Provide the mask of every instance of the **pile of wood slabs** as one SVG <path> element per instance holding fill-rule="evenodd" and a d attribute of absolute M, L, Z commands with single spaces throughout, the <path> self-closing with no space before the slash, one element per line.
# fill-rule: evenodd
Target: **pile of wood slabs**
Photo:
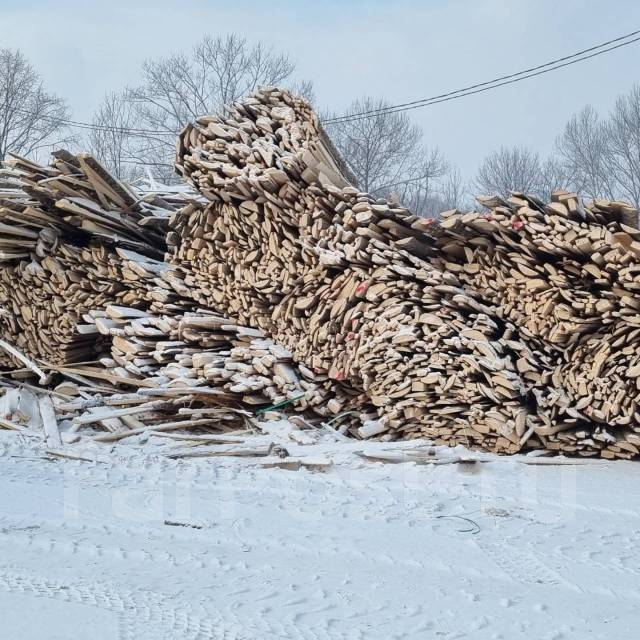
<path fill-rule="evenodd" d="M 278 89 L 264 89 L 215 115 L 202 117 L 180 134 L 176 166 L 195 192 L 146 194 L 114 179 L 92 157 L 58 152 L 49 168 L 15 156 L 0 176 L 0 351 L 13 380 L 37 374 L 53 395 L 54 414 L 67 438 L 98 428 L 90 437 L 111 440 L 159 430 L 237 429 L 249 418 L 272 407 L 305 411 L 356 437 L 394 439 L 427 437 L 439 444 L 463 444 L 503 453 L 539 449 L 583 456 L 632 459 L 640 452 L 640 237 L 635 210 L 622 202 L 582 202 L 575 194 L 557 191 L 548 203 L 517 192 L 509 198 L 481 197 L 479 213 L 446 212 L 441 222 L 420 218 L 398 205 L 360 191 L 307 101 Z M 18 418 L 32 414 L 28 397 L 23 411 L 5 412 L 0 424 L 19 431 L 32 428 Z M 14 391 L 6 405 L 15 410 Z"/>
<path fill-rule="evenodd" d="M 557 192 L 550 204 L 515 193 L 510 199 L 480 198 L 486 212 L 463 214 L 448 211 L 443 224 L 419 218 L 399 206 L 374 198 L 353 186 L 308 103 L 279 89 L 267 89 L 229 107 L 222 115 L 201 118 L 181 134 L 176 167 L 210 203 L 195 203 L 172 216 L 168 238 L 171 261 L 198 303 L 220 309 L 244 324 L 257 327 L 291 351 L 296 362 L 354 392 L 341 410 L 374 406 L 379 418 L 377 428 L 366 432 L 398 439 L 425 435 L 443 443 L 463 443 L 505 453 L 539 447 L 587 456 L 630 457 L 638 454 L 638 415 L 640 303 L 637 299 L 640 235 L 633 223 L 635 212 L 623 203 L 597 201 L 584 205 L 575 194 Z"/>

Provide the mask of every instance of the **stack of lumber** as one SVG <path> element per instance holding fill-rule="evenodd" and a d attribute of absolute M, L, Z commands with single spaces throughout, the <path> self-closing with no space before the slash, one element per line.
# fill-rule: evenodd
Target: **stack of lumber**
<path fill-rule="evenodd" d="M 639 453 L 637 428 L 639 303 L 635 298 L 640 256 L 640 233 L 628 224 L 635 214 L 626 204 L 597 201 L 585 207 L 574 194 L 558 192 L 549 205 L 516 193 L 509 201 L 485 198 L 480 202 L 490 213 L 448 214 L 443 225 L 419 218 L 399 206 L 376 199 L 352 186 L 308 103 L 278 89 L 266 89 L 228 108 L 223 115 L 202 117 L 181 134 L 176 167 L 210 203 L 194 203 L 172 216 L 168 237 L 170 259 L 198 304 L 223 310 L 236 321 L 258 328 L 291 351 L 296 362 L 352 391 L 338 411 L 375 407 L 379 419 L 358 435 L 386 435 L 391 438 L 429 436 L 439 443 L 478 445 L 499 452 L 514 452 L 524 448 L 548 448 L 586 456 L 631 457 Z"/>
<path fill-rule="evenodd" d="M 465 286 L 476 291 L 500 312 L 500 317 L 516 325 L 538 362 L 522 361 L 516 367 L 527 380 L 535 400 L 536 414 L 543 423 L 534 431 L 547 449 L 584 454 L 597 451 L 605 457 L 635 457 L 640 449 L 640 415 L 638 408 L 640 388 L 640 240 L 635 211 L 625 203 L 597 200 L 584 206 L 573 193 L 555 192 L 549 204 L 516 192 L 508 199 L 479 199 L 491 212 L 460 215 L 452 212 L 441 225 L 447 239 L 443 247 L 443 267 L 457 273 Z"/>
<path fill-rule="evenodd" d="M 59 364 L 92 359 L 101 348 L 95 328 L 82 318 L 91 309 L 103 309 L 109 304 L 146 308 L 168 304 L 177 297 L 171 284 L 162 277 L 169 269 L 162 260 L 165 249 L 165 228 L 171 213 L 185 204 L 185 198 L 173 196 L 166 198 L 150 194 L 141 197 L 126 185 L 115 180 L 91 157 L 58 152 L 51 167 L 43 167 L 23 158 L 13 157 L 0 174 L 5 187 L 0 191 L 0 329 L 4 338 L 23 352 L 55 364 Z M 2 364 L 6 366 L 16 359 L 2 355 Z"/>
<path fill-rule="evenodd" d="M 68 379 L 48 391 L 6 380 L 0 392 L 0 428 L 10 429 L 26 435 L 42 435 L 51 449 L 78 441 L 110 443 L 132 437 L 179 431 L 204 434 L 243 431 L 254 426 L 256 414 L 266 414 L 268 410 L 312 411 L 316 414 L 329 414 L 335 394 L 328 380 L 324 385 L 312 375 L 306 377 L 304 368 L 293 364 L 290 353 L 253 329 L 236 325 L 209 312 L 188 312 L 181 316 L 153 316 L 137 309 L 108 305 L 105 310 L 90 311 L 86 318 L 111 346 L 110 353 L 95 363 L 52 366 L 51 370 Z M 51 441 L 45 428 L 49 424 L 48 430 L 58 434 Z M 48 411 L 48 422 L 43 419 L 43 403 Z"/>
<path fill-rule="evenodd" d="M 170 424 L 177 429 L 199 428 L 227 416 L 247 418 L 246 408 L 254 411 L 280 404 L 301 411 L 317 406 L 319 414 L 329 413 L 335 393 L 329 380 L 294 365 L 290 354 L 254 329 L 244 327 L 206 309 L 199 312 L 182 279 L 162 259 L 170 214 L 198 198 L 187 189 L 159 193 L 138 191 L 114 179 L 92 157 L 58 152 L 49 168 L 14 156 L 3 169 L 0 193 L 0 239 L 3 251 L 0 261 L 0 360 L 14 379 L 37 374 L 42 383 L 57 382 L 62 375 L 74 382 L 53 394 L 56 415 L 64 421 L 73 418 L 73 431 L 109 430 L 111 440 L 138 428 Z M 34 427 L 31 414 L 5 412 L 5 427 L 20 431 Z M 71 389 L 85 399 L 58 402 Z M 112 407 L 104 421 L 95 419 L 94 408 L 102 416 L 105 407 Z M 20 397 L 31 400 L 31 390 L 22 388 Z M 9 387 L 10 409 L 17 391 Z M 34 426 L 43 425 L 38 415 Z"/>
<path fill-rule="evenodd" d="M 75 438 L 113 441 L 150 432 L 246 429 L 254 414 L 280 406 L 344 421 L 338 430 L 363 438 L 395 439 L 428 437 L 438 444 L 463 444 L 504 453 L 536 448 L 583 456 L 631 458 L 640 454 L 640 238 L 635 211 L 622 202 L 582 202 L 575 194 L 557 191 L 548 203 L 516 192 L 508 199 L 479 197 L 483 212 L 447 212 L 441 222 L 417 217 L 403 207 L 360 191 L 306 101 L 277 89 L 263 89 L 217 116 L 206 116 L 186 128 L 179 138 L 176 168 L 198 192 L 143 193 L 113 179 L 92 157 L 58 152 L 50 168 L 14 156 L 0 177 L 0 352 L 13 377 L 35 373 L 50 391 L 12 383 L 0 402 L 0 427 L 44 434 L 52 448 Z"/>
<path fill-rule="evenodd" d="M 321 377 L 294 363 L 290 352 L 264 336 L 261 331 L 239 325 L 210 311 L 187 312 L 182 315 L 151 315 L 138 309 L 109 306 L 104 310 L 90 313 L 98 333 L 109 338 L 111 345 L 111 355 L 101 358 L 100 363 L 117 382 L 139 384 L 160 389 L 187 388 L 196 395 L 216 390 L 214 396 L 232 404 L 250 409 L 262 409 L 268 405 L 289 406 L 294 410 L 301 411 L 313 408 L 318 415 L 330 415 L 332 407 L 337 403 L 335 391 L 327 376 Z"/>

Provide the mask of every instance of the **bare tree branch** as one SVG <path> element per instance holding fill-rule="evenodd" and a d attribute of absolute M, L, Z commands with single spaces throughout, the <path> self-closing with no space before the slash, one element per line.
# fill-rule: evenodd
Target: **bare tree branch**
<path fill-rule="evenodd" d="M 480 192 L 491 195 L 496 194 L 506 197 L 512 191 L 518 191 L 537 195 L 542 193 L 543 187 L 542 172 L 540 159 L 537 153 L 524 147 L 515 147 L 511 148 L 501 147 L 500 149 L 488 155 L 480 167 L 476 180 L 476 187 Z"/>
<path fill-rule="evenodd" d="M 69 132 L 65 121 L 69 119 L 69 110 L 64 100 L 46 91 L 37 73 L 21 52 L 7 49 L 0 49 L 0 160 L 4 160 L 9 151 L 22 155 L 32 155 L 40 149 L 70 142 L 73 138 Z"/>
<path fill-rule="evenodd" d="M 472 200 L 469 194 L 467 185 L 463 181 L 461 171 L 456 167 L 452 167 L 447 173 L 441 185 L 442 210 L 458 209 L 461 210 L 471 210 L 473 206 Z"/>
<path fill-rule="evenodd" d="M 103 165 L 119 179 L 131 179 L 141 174 L 142 170 L 137 168 L 129 162 L 131 158 L 131 151 L 132 135 L 126 129 L 137 128 L 137 123 L 133 109 L 125 94 L 121 93 L 113 93 L 105 96 L 104 101 L 95 114 L 92 122 L 96 128 L 91 131 L 88 142 L 90 150 Z"/>
<path fill-rule="evenodd" d="M 552 192 L 559 190 L 575 190 L 575 177 L 570 168 L 565 165 L 559 158 L 552 156 L 540 165 L 540 180 L 539 195 L 545 199 L 549 197 Z"/>
<path fill-rule="evenodd" d="M 635 85 L 629 94 L 619 97 L 612 113 L 603 128 L 606 141 L 604 156 L 608 175 L 615 177 L 614 195 L 630 202 L 636 207 L 640 206 L 640 87 Z"/>
<path fill-rule="evenodd" d="M 390 196 L 420 215 L 431 216 L 443 210 L 439 181 L 447 172 L 448 166 L 438 149 L 427 149 L 422 142 L 422 130 L 410 120 L 406 114 L 381 111 L 370 118 L 360 118 L 332 123 L 328 131 L 357 180 L 359 187 L 368 192 L 381 197 Z M 365 97 L 351 104 L 345 115 L 352 115 L 367 111 L 381 110 L 389 105 L 386 101 Z"/>
<path fill-rule="evenodd" d="M 556 148 L 558 156 L 563 165 L 565 174 L 571 177 L 573 188 L 589 197 L 598 197 L 613 198 L 616 189 L 615 180 L 609 171 L 607 157 L 607 133 L 606 128 L 593 108 L 587 105 L 582 111 L 571 118 L 556 143 Z"/>
<path fill-rule="evenodd" d="M 127 144 L 127 151 L 130 162 L 152 166 L 159 180 L 170 181 L 173 176 L 173 157 L 176 134 L 189 122 L 204 114 L 220 111 L 226 105 L 263 86 L 287 83 L 296 68 L 286 55 L 277 54 L 262 44 L 251 45 L 243 38 L 232 34 L 225 37 L 206 36 L 189 54 L 182 53 L 144 63 L 142 71 L 143 80 L 139 86 L 128 89 L 124 95 L 131 108 L 130 117 L 136 128 L 164 132 L 155 135 L 157 146 L 149 147 L 148 136 L 132 135 Z M 301 83 L 296 86 L 301 94 L 312 95 L 313 89 L 311 83 Z M 164 167 L 163 171 L 158 175 L 158 167 Z"/>
<path fill-rule="evenodd" d="M 417 175 L 409 175 L 410 170 L 417 164 L 421 147 L 422 132 L 418 126 L 413 125 L 406 114 L 382 112 L 371 118 L 341 121 L 331 125 L 329 133 L 357 179 L 360 188 L 372 193 Z M 377 101 L 367 97 L 353 102 L 345 115 L 350 115 L 366 111 L 385 108 L 388 104 L 383 100 Z"/>

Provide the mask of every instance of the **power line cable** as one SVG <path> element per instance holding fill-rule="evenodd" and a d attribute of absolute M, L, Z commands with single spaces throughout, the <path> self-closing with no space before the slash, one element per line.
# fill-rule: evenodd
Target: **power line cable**
<path fill-rule="evenodd" d="M 492 80 L 476 84 L 460 89 L 428 98 L 328 119 L 322 122 L 326 125 L 337 124 L 343 122 L 363 120 L 380 115 L 397 113 L 442 103 L 498 88 L 551 72 L 604 54 L 613 51 L 640 41 L 640 30 L 636 30 L 628 34 L 546 63 L 515 73 L 499 77 Z M 57 121 L 66 126 L 82 129 L 132 135 L 141 137 L 156 136 L 177 135 L 176 132 L 156 130 L 132 127 L 121 127 L 113 125 L 100 125 L 65 118 L 59 119 L 52 116 L 42 116 L 43 119 Z M 20 109 L 16 110 L 26 115 L 34 115 L 27 110 Z"/>
<path fill-rule="evenodd" d="M 87 129 L 101 131 L 116 133 L 155 135 L 178 135 L 171 131 L 164 130 L 164 131 L 136 128 L 121 127 L 113 125 L 100 125 L 65 119 L 60 122 L 67 126 L 71 126 L 75 128 Z"/>
<path fill-rule="evenodd" d="M 73 120 L 66 118 L 59 118 L 54 116 L 38 115 L 39 119 L 58 122 L 62 125 L 77 128 L 115 133 L 161 135 L 178 135 L 172 131 L 164 130 L 165 131 L 147 129 L 130 127 L 122 127 L 114 125 L 102 125 Z M 15 111 L 24 115 L 31 116 L 37 115 L 25 109 L 16 109 Z"/>
<path fill-rule="evenodd" d="M 634 43 L 640 40 L 639 34 L 640 29 L 628 34 L 561 58 L 518 72 L 473 85 L 443 94 L 419 100 L 332 118 L 322 121 L 326 125 L 337 124 L 342 122 L 355 121 L 389 113 L 394 113 L 406 111 L 441 103 L 479 93 L 548 73 L 598 56 Z"/>
<path fill-rule="evenodd" d="M 495 88 L 512 84 L 587 60 L 634 43 L 640 41 L 640 36 L 627 41 L 621 42 L 630 36 L 640 34 L 640 29 L 627 35 L 580 52 L 534 68 L 539 70 L 532 73 L 523 72 L 502 77 L 511 79 L 496 83 L 499 79 L 489 82 L 472 85 L 477 88 L 470 90 L 461 89 L 456 92 L 452 92 L 421 101 L 416 101 L 402 105 L 394 105 L 381 110 L 374 110 L 337 119 L 326 120 L 322 124 L 334 124 L 338 122 L 354 121 L 368 119 L 376 115 L 402 112 L 433 105 L 488 91 Z M 615 42 L 620 43 L 602 50 L 596 51 L 602 47 Z M 413 178 L 398 184 L 414 182 L 423 178 Z M 588 51 L 595 52 L 575 59 L 575 56 L 579 56 Z M 557 65 L 561 59 L 567 61 Z"/>

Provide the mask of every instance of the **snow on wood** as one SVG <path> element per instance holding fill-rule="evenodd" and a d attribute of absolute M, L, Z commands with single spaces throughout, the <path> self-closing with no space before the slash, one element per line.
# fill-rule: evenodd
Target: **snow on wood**
<path fill-rule="evenodd" d="M 69 430 L 112 441 L 183 422 L 183 429 L 225 433 L 249 428 L 257 413 L 305 411 L 311 421 L 334 433 L 389 441 L 427 437 L 437 444 L 462 444 L 503 453 L 537 449 L 585 457 L 634 458 L 640 453 L 638 398 L 640 374 L 640 238 L 635 211 L 622 202 L 582 202 L 574 193 L 556 192 L 548 203 L 523 194 L 477 199 L 484 212 L 447 212 L 442 222 L 418 218 L 403 207 L 360 191 L 306 101 L 277 89 L 265 89 L 229 107 L 223 116 L 205 116 L 181 132 L 175 166 L 193 188 L 159 193 L 140 192 L 114 178 L 90 156 L 56 152 L 50 168 L 13 156 L 0 175 L 12 188 L 0 192 L 0 329 L 4 335 L 2 365 L 15 369 L 13 385 L 35 370 L 40 379 L 71 380 L 53 400 L 59 423 L 71 423 Z M 125 390 L 136 396 L 123 408 L 101 409 Z M 95 406 L 69 406 L 78 397 L 99 399 Z"/>

